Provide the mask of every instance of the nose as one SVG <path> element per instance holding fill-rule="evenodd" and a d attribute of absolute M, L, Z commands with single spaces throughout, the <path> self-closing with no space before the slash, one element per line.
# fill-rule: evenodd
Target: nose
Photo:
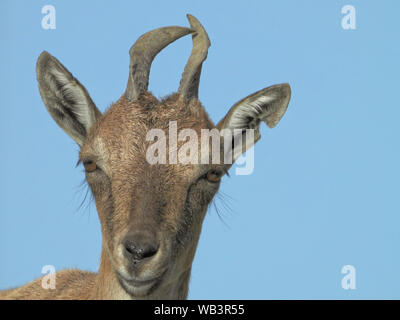
<path fill-rule="evenodd" d="M 134 260 L 134 262 L 139 262 L 145 259 L 153 256 L 157 253 L 158 249 L 158 243 L 155 236 L 150 233 L 146 232 L 136 232 L 126 236 L 123 243 L 125 250 L 125 255 L 126 257 Z"/>

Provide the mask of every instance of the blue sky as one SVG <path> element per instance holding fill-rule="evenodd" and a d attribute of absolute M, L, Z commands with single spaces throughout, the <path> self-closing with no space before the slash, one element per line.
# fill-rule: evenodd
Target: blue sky
<path fill-rule="evenodd" d="M 46 50 L 55 56 L 85 85 L 94 101 L 102 111 L 119 98 L 125 88 L 128 75 L 129 48 L 140 35 L 154 28 L 170 25 L 187 26 L 186 13 L 194 14 L 208 30 L 212 45 L 203 69 L 199 96 L 214 121 L 220 120 L 235 102 L 260 88 L 288 81 L 292 88 L 292 98 L 287 112 L 275 130 L 262 126 L 262 138 L 255 147 L 255 169 L 253 175 L 224 178 L 221 189 L 230 211 L 217 199 L 224 223 L 212 208 L 207 215 L 193 267 L 189 299 L 343 299 L 400 298 L 400 218 L 399 191 L 400 171 L 398 82 L 400 47 L 398 42 L 400 5 L 398 1 L 347 0 L 343 1 L 292 0 L 248 1 L 98 1 L 24 1 L 7 0 L 0 3 L 0 32 L 2 48 L 0 52 L 0 160 L 0 289 L 23 284 L 39 276 L 44 265 L 53 264 L 57 270 L 74 267 L 97 271 L 101 246 L 101 234 L 95 206 L 90 204 L 78 209 L 86 191 L 79 186 L 84 177 L 81 167 L 75 168 L 79 148 L 55 123 L 48 114 L 40 98 L 36 83 L 35 62 L 41 51 Z M 150 88 L 157 97 L 177 90 L 182 70 L 191 51 L 191 39 L 187 36 L 165 49 L 155 60 L 150 77 Z M 56 7 L 56 30 L 43 30 L 41 8 L 48 3 Z M 349 4 L 356 8 L 356 30 L 343 30 L 341 7 Z M 341 268 L 350 264 L 356 268 L 356 290 L 343 290 Z"/>

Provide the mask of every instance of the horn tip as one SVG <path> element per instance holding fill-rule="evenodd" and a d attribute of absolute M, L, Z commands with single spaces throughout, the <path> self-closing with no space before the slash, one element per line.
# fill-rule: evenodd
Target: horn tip
<path fill-rule="evenodd" d="M 190 24 L 190 29 L 191 29 L 193 34 L 204 34 L 205 37 L 208 45 L 207 47 L 210 47 L 211 45 L 208 35 L 203 26 L 197 18 L 190 14 L 186 14 L 188 20 Z"/>
<path fill-rule="evenodd" d="M 192 15 L 191 14 L 187 14 L 186 16 L 190 24 L 191 28 L 195 30 L 200 28 L 202 27 L 202 26 L 198 19 Z"/>

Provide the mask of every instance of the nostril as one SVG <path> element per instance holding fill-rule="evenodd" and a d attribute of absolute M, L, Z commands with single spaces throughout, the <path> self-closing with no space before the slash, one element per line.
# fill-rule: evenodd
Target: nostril
<path fill-rule="evenodd" d="M 125 241 L 125 248 L 128 253 L 133 254 L 134 254 L 136 250 L 137 252 L 135 244 L 130 241 Z"/>
<path fill-rule="evenodd" d="M 158 248 L 155 246 L 149 243 L 140 243 L 136 241 L 132 240 L 126 240 L 124 244 L 126 251 L 132 258 L 136 260 L 140 260 L 154 256 L 157 252 Z"/>
<path fill-rule="evenodd" d="M 141 253 L 142 258 L 147 258 L 155 255 L 157 251 L 157 247 L 156 249 L 155 247 L 150 245 L 151 246 L 146 247 Z"/>

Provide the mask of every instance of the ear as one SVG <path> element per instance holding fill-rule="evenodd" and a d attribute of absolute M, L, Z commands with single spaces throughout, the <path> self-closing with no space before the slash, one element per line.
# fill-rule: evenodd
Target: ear
<path fill-rule="evenodd" d="M 101 112 L 96 107 L 85 88 L 80 83 L 59 61 L 48 53 L 44 51 L 38 58 L 36 68 L 37 78 L 39 85 L 39 90 L 43 101 L 49 113 L 61 128 L 76 141 L 81 147 L 90 128 L 101 116 Z"/>
<path fill-rule="evenodd" d="M 238 154 L 236 149 L 233 155 L 233 161 L 255 144 L 261 138 L 260 131 L 260 122 L 262 121 L 266 123 L 268 127 L 272 128 L 276 126 L 284 114 L 288 106 L 291 94 L 291 90 L 289 84 L 279 84 L 261 90 L 248 96 L 235 104 L 223 119 L 218 123 L 217 128 L 222 131 L 223 136 L 230 132 L 231 139 L 236 139 L 238 134 L 241 135 L 242 147 Z M 254 137 L 251 141 L 245 141 L 247 136 L 246 129 L 253 129 Z"/>

